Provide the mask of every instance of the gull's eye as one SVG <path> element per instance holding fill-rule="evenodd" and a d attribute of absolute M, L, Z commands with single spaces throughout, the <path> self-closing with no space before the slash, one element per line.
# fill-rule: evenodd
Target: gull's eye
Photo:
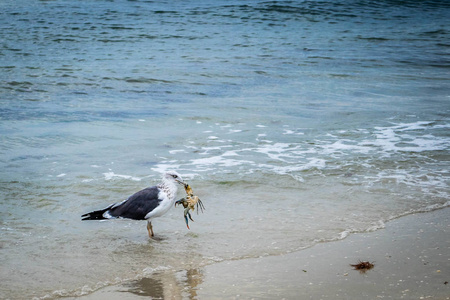
<path fill-rule="evenodd" d="M 172 175 L 173 178 L 177 178 L 179 176 L 175 175 Z"/>

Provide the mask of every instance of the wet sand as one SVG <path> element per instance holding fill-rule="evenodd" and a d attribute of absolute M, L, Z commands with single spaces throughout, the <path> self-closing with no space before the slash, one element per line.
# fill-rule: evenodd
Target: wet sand
<path fill-rule="evenodd" d="M 387 223 L 385 229 L 367 233 L 353 234 L 343 240 L 318 244 L 308 249 L 284 255 L 222 262 L 207 266 L 201 269 L 153 272 L 149 277 L 101 289 L 91 294 L 75 299 L 140 299 L 144 296 L 168 299 L 329 299 L 450 299 L 450 221 L 450 207 L 436 211 L 406 216 Z M 374 268 L 364 273 L 354 270 L 350 265 L 360 260 L 374 262 Z"/>

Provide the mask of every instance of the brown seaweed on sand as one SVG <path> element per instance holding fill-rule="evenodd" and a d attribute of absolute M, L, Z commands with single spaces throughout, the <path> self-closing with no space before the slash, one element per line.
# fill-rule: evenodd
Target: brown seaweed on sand
<path fill-rule="evenodd" d="M 359 263 L 355 264 L 350 264 L 354 269 L 355 270 L 359 270 L 360 273 L 364 273 L 368 270 L 372 269 L 374 266 L 374 264 L 368 261 L 359 261 Z"/>

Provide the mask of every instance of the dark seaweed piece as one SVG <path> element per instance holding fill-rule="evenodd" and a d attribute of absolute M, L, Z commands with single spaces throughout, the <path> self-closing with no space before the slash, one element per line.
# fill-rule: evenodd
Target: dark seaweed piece
<path fill-rule="evenodd" d="M 360 273 L 364 273 L 368 270 L 372 269 L 374 266 L 374 264 L 368 261 L 360 261 L 356 264 L 350 264 L 354 269 L 355 270 L 359 270 Z"/>

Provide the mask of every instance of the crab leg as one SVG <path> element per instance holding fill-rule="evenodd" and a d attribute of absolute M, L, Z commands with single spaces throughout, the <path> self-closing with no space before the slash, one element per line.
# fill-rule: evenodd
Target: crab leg
<path fill-rule="evenodd" d="M 205 208 L 201 200 L 199 199 L 198 198 L 197 207 L 197 215 L 199 211 L 199 207 L 200 207 L 202 214 Z"/>

